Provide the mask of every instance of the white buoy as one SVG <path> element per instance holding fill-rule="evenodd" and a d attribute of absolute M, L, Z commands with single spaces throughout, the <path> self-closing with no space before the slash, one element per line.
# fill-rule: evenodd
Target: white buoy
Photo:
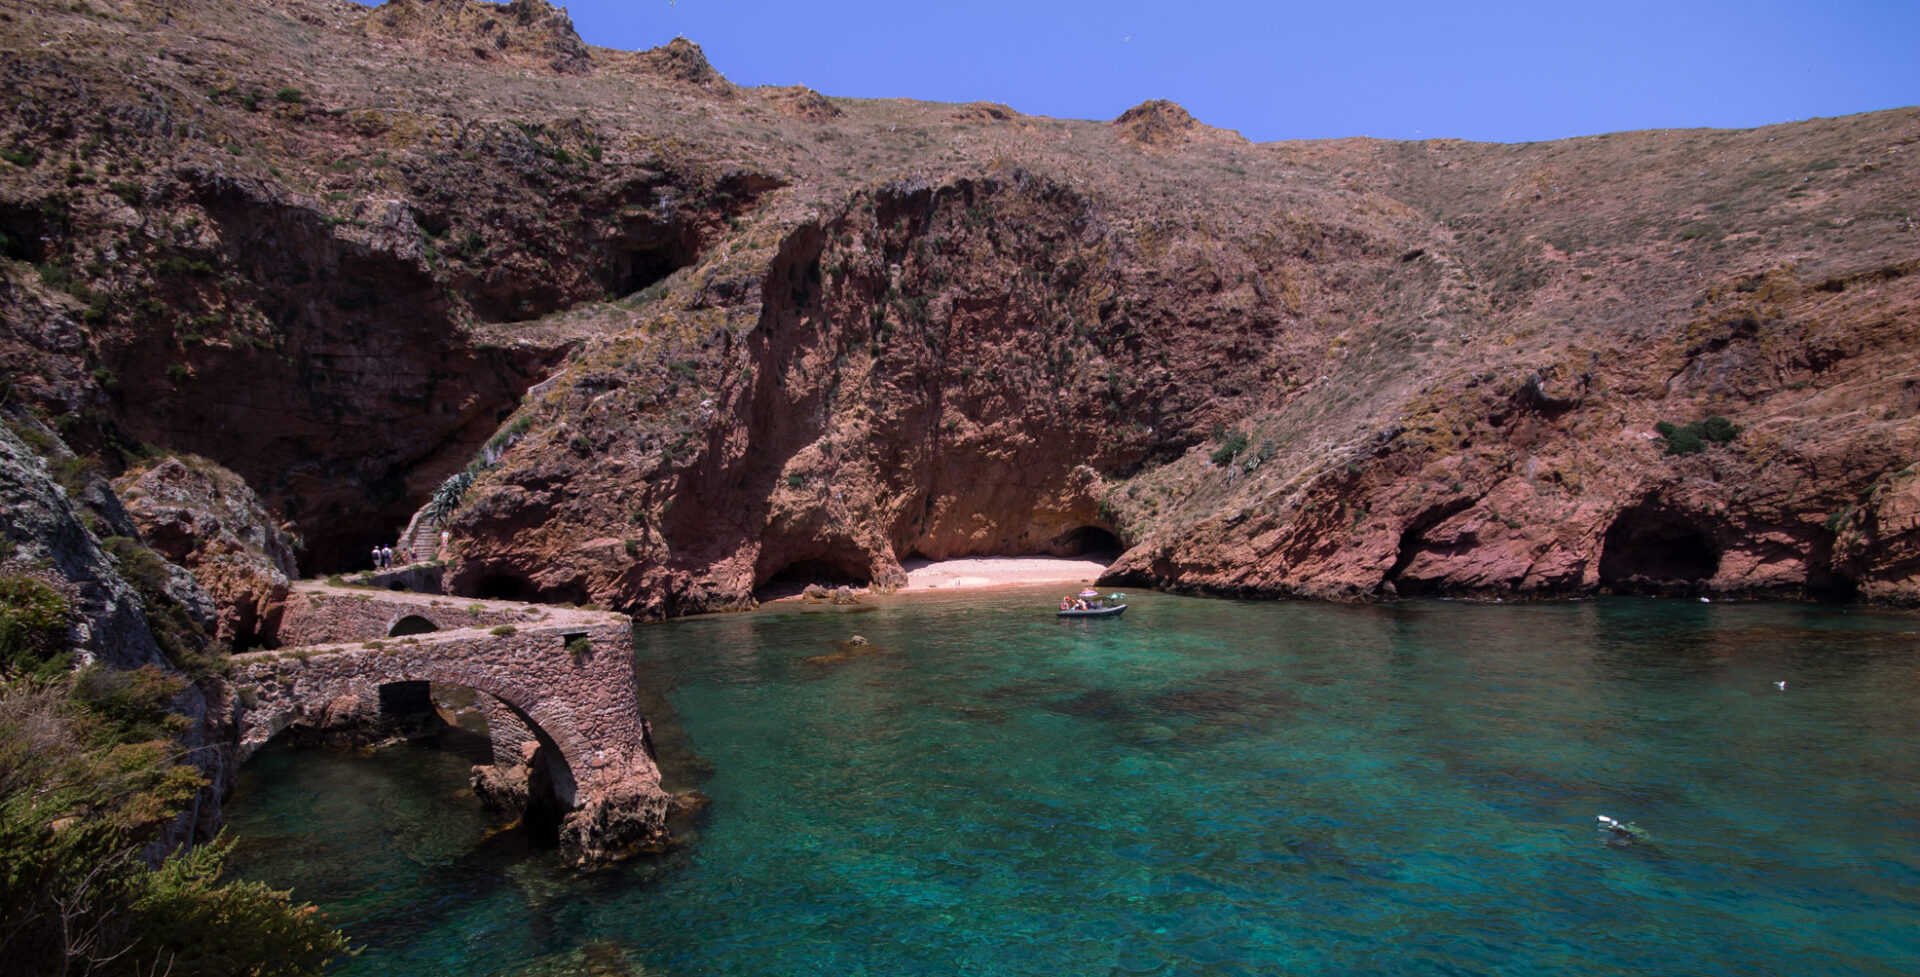
<path fill-rule="evenodd" d="M 1784 681 L 1777 681 L 1774 683 L 1777 690 L 1782 691 L 1786 688 L 1787 683 Z"/>
<path fill-rule="evenodd" d="M 1704 603 L 1711 603 L 1710 598 L 1704 596 L 1699 598 L 1699 602 Z"/>

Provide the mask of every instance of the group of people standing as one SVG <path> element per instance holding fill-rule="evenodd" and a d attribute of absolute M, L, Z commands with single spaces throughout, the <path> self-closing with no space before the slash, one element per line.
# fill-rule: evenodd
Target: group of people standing
<path fill-rule="evenodd" d="M 410 542 L 404 544 L 398 555 L 398 566 L 414 563 L 418 559 L 444 558 L 451 544 L 451 532 L 443 528 L 439 536 L 438 553 L 430 553 L 420 556 L 416 554 Z M 374 569 L 390 569 L 396 565 L 396 551 L 389 545 L 375 545 L 370 552 Z"/>

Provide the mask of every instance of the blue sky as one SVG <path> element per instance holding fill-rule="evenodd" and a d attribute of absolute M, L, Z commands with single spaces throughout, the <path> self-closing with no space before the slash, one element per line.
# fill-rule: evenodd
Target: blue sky
<path fill-rule="evenodd" d="M 1920 103 L 1920 0 L 1797 2 L 1702 0 L 1599 2 L 1171 2 L 1034 0 L 931 4 L 902 0 L 804 3 L 790 0 L 575 0 L 567 6 L 583 39 L 595 45 L 631 49 L 651 47 L 683 34 L 701 45 L 716 68 L 741 85 L 804 84 L 830 95 L 1002 102 L 1029 114 L 1104 120 L 1147 98 L 1172 98 L 1202 120 L 1260 140 L 1349 136 L 1527 141 L 1629 129 L 1708 126 L 1741 127 Z"/>

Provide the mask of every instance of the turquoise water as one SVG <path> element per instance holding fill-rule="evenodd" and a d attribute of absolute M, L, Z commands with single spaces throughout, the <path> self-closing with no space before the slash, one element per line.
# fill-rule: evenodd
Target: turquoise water
<path fill-rule="evenodd" d="M 341 974 L 1653 974 L 1908 974 L 1920 972 L 1920 616 L 1791 606 L 1619 600 L 1549 605 L 1239 603 L 1138 594 L 1124 619 L 1060 622 L 1050 614 L 1053 593 L 931 596 L 850 612 L 790 609 L 641 626 L 636 644 L 670 781 L 713 798 L 691 844 L 669 855 L 581 877 L 511 832 L 498 835 L 462 792 L 468 758 L 416 746 L 356 754 L 274 749 L 248 765 L 231 811 L 246 844 L 240 870 L 318 901 L 368 947 Z M 1597 813 L 1638 822 L 1652 843 L 1612 848 L 1594 828 Z"/>

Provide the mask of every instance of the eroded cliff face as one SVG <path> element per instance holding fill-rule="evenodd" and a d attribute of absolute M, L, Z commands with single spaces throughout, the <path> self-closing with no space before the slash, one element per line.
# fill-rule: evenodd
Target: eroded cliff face
<path fill-rule="evenodd" d="M 1920 113 L 1904 110 L 1740 132 L 1630 133 L 1524 146 L 1358 140 L 1254 145 L 1156 101 L 1106 123 L 1029 118 L 1003 106 L 867 102 L 731 85 L 685 40 L 640 55 L 581 46 L 562 13 L 540 3 L 206 3 L 170 7 L 21 13 L 8 29 L 15 94 L 0 117 L 16 160 L 0 176 L 7 261 L 0 294 L 13 389 L 107 459 L 131 439 L 201 453 L 241 473 L 307 540 L 312 568 L 334 570 L 397 529 L 443 477 L 468 465 L 478 474 L 455 516 L 450 586 L 465 593 L 606 604 L 656 615 L 748 606 L 756 590 L 783 577 L 889 583 L 912 556 L 1121 551 L 1110 578 L 1208 592 L 1353 598 L 1438 593 L 1565 595 L 1610 590 L 1912 600 L 1917 593 L 1914 361 L 1920 240 L 1911 206 Z M 1672 455 L 1656 427 L 1721 416 L 1737 436 Z M 151 74 L 108 72 L 108 50 L 151 49 Z M 64 32 L 71 44 L 29 52 L 32 31 Z"/>

